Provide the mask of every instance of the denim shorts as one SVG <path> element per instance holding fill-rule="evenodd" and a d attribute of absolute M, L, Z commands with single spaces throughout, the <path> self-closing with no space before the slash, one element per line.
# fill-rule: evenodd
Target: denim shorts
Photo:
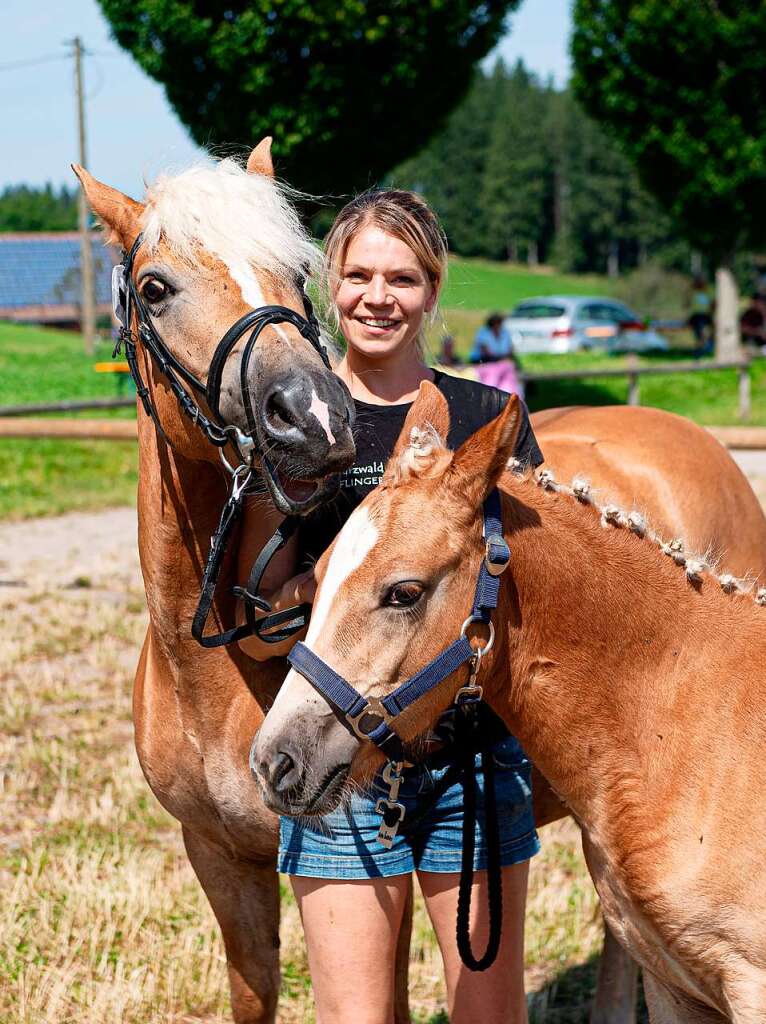
<path fill-rule="evenodd" d="M 381 818 L 374 808 L 379 796 L 388 794 L 388 787 L 378 773 L 368 792 L 354 795 L 349 803 L 320 819 L 281 819 L 278 870 L 285 874 L 334 879 L 360 879 L 408 874 L 415 870 L 443 873 L 460 872 L 464 804 L 462 783 L 456 780 L 420 817 L 415 816 L 453 763 L 447 751 L 440 751 L 406 772 L 398 795 L 407 812 L 390 850 L 376 841 Z M 498 814 L 502 866 L 507 866 L 527 860 L 541 849 L 534 824 L 531 797 L 531 766 L 516 738 L 508 735 L 493 746 L 496 798 Z M 484 781 L 480 757 L 476 755 L 477 811 L 474 870 L 486 869 L 487 853 L 484 824 Z M 408 830 L 407 823 L 410 816 L 414 823 Z"/>

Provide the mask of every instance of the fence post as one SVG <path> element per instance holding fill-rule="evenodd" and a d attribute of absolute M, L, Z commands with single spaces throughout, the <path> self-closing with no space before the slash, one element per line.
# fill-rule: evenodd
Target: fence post
<path fill-rule="evenodd" d="M 633 406 L 640 406 L 640 379 L 637 372 L 629 372 L 637 370 L 639 365 L 637 357 L 633 354 L 628 354 L 627 361 L 629 367 L 628 378 L 628 405 Z"/>
<path fill-rule="evenodd" d="M 742 421 L 749 419 L 751 408 L 751 381 L 750 374 L 749 359 L 746 359 L 740 367 L 738 371 L 738 379 L 739 417 Z"/>

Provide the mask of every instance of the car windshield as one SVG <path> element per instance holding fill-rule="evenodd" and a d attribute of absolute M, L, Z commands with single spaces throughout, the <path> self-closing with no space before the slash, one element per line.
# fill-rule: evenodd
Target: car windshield
<path fill-rule="evenodd" d="M 520 318 L 531 319 L 558 318 L 564 315 L 566 311 L 564 307 L 550 303 L 538 302 L 533 303 L 523 303 L 519 305 L 512 311 L 511 316 Z"/>

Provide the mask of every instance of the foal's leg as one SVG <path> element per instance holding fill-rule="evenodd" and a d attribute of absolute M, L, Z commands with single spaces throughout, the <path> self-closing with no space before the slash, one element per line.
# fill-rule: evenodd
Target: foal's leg
<path fill-rule="evenodd" d="M 231 993 L 232 1011 L 235 1024 L 272 1024 L 275 1018 L 279 987 L 279 882 L 274 861 L 259 863 L 231 859 L 218 847 L 184 827 L 183 833 L 187 854 L 221 927 L 225 947 Z"/>
<path fill-rule="evenodd" d="M 638 967 L 631 957 L 618 943 L 605 921 L 605 936 L 599 964 L 597 988 L 590 1016 L 590 1024 L 635 1024 L 638 981 Z"/>

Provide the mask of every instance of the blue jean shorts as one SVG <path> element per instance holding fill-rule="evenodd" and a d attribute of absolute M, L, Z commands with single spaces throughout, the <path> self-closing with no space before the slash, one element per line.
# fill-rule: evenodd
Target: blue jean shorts
<path fill-rule="evenodd" d="M 414 870 L 443 873 L 460 872 L 464 807 L 462 783 L 456 780 L 420 817 L 415 817 L 453 761 L 445 751 L 441 751 L 405 772 L 398 799 L 406 808 L 403 825 L 389 850 L 376 841 L 381 817 L 374 809 L 378 797 L 389 792 L 380 774 L 375 777 L 368 792 L 354 795 L 349 803 L 320 819 L 281 819 L 278 870 L 285 874 L 334 879 L 361 879 L 409 874 Z M 531 797 L 531 766 L 516 738 L 507 735 L 494 746 L 495 786 L 503 867 L 527 860 L 541 849 L 534 824 Z M 474 863 L 475 870 L 486 869 L 487 849 L 484 827 L 484 778 L 478 754 L 476 760 L 477 804 Z M 409 817 L 415 822 L 411 829 L 406 828 Z"/>

